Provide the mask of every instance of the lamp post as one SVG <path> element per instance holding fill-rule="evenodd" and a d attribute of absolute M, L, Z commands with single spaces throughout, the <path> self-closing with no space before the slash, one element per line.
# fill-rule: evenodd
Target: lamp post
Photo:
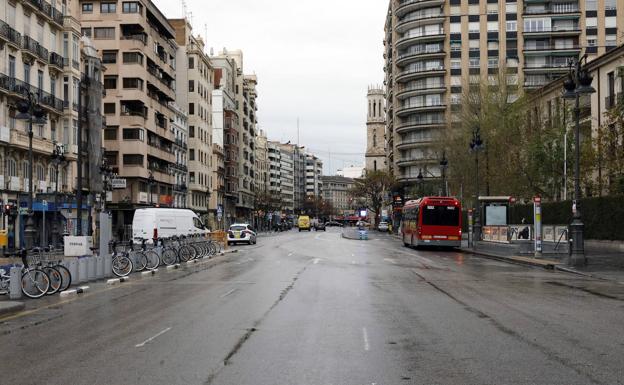
<path fill-rule="evenodd" d="M 479 185 L 479 151 L 483 149 L 485 145 L 484 141 L 480 138 L 480 126 L 473 129 L 471 142 L 469 143 L 470 151 L 474 152 L 475 156 L 475 200 L 474 223 L 474 240 L 480 240 L 481 234 L 480 212 L 479 201 L 480 186 Z"/>
<path fill-rule="evenodd" d="M 446 156 L 445 152 L 443 152 L 442 159 L 440 160 L 440 164 L 442 175 L 442 194 L 443 196 L 447 196 L 448 194 L 446 180 L 446 171 L 448 164 L 448 160 Z"/>
<path fill-rule="evenodd" d="M 34 197 L 33 188 L 33 123 L 42 125 L 46 123 L 46 114 L 39 104 L 35 102 L 34 94 L 29 92 L 26 100 L 21 100 L 16 103 L 16 107 L 19 112 L 15 119 L 28 121 L 28 128 L 29 146 L 28 151 L 29 165 L 28 169 L 29 173 L 28 200 L 28 211 L 24 234 L 25 245 L 26 249 L 31 249 L 34 245 L 36 232 L 34 224 L 33 201 Z"/>
<path fill-rule="evenodd" d="M 155 183 L 155 179 L 151 171 L 149 171 L 148 181 L 149 195 L 149 205 L 151 206 L 153 205 L 152 198 L 152 187 Z"/>
<path fill-rule="evenodd" d="M 106 158 L 104 158 L 100 167 L 100 171 L 103 178 L 102 204 L 102 211 L 105 211 L 106 197 L 108 191 L 112 191 L 112 180 L 114 176 L 113 170 L 111 166 L 106 162 Z"/>
<path fill-rule="evenodd" d="M 419 173 L 417 177 L 417 179 L 418 183 L 421 197 L 424 196 L 424 177 L 422 173 L 422 169 L 419 169 Z"/>
<path fill-rule="evenodd" d="M 59 206 L 58 202 L 59 166 L 63 166 L 67 163 L 65 154 L 64 147 L 61 143 L 60 145 L 55 142 L 53 143 L 52 162 L 55 167 L 55 185 L 54 198 L 55 208 L 54 215 L 53 238 L 53 244 L 55 248 L 58 247 L 59 225 L 59 221 L 58 214 L 59 210 L 58 206 Z"/>
<path fill-rule="evenodd" d="M 568 77 L 564 84 L 564 88 L 563 99 L 575 99 L 574 115 L 575 117 L 575 145 L 574 190 L 573 213 L 573 219 L 570 225 L 571 247 L 571 251 L 568 264 L 572 266 L 584 266 L 586 262 L 584 250 L 584 225 L 582 221 L 580 206 L 581 191 L 580 188 L 580 95 L 587 95 L 597 92 L 592 86 L 593 78 L 583 66 L 583 60 L 586 64 L 587 55 L 585 55 L 579 60 L 570 60 Z"/>

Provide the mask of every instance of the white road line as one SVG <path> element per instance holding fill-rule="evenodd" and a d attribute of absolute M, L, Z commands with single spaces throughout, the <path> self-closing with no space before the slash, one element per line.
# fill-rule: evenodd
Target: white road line
<path fill-rule="evenodd" d="M 239 289 L 235 288 L 233 289 L 222 295 L 221 294 L 221 298 L 227 297 L 228 296 L 233 293 L 237 290 Z"/>
<path fill-rule="evenodd" d="M 354 260 L 350 263 L 354 265 L 357 263 L 354 261 Z"/>
<path fill-rule="evenodd" d="M 369 352 L 370 348 L 368 336 L 367 330 L 364 326 L 362 329 L 363 334 L 364 346 L 364 350 Z"/>
<path fill-rule="evenodd" d="M 153 336 L 149 338 L 143 342 L 134 346 L 138 348 L 141 347 L 142 347 L 153 340 L 162 335 L 172 329 L 169 327 L 167 328 Z"/>
<path fill-rule="evenodd" d="M 384 261 L 391 262 L 389 263 L 396 264 L 396 261 L 392 259 L 388 258 L 384 258 Z"/>
<path fill-rule="evenodd" d="M 318 264 L 320 260 L 320 258 L 316 258 L 313 260 L 313 264 Z"/>
<path fill-rule="evenodd" d="M 289 253 L 288 255 L 289 257 L 293 255 L 293 253 Z"/>

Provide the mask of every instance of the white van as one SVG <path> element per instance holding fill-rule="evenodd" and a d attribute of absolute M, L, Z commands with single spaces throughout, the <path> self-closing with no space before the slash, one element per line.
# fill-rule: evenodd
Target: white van
<path fill-rule="evenodd" d="M 159 237 L 184 236 L 199 234 L 203 235 L 210 232 L 204 225 L 196 214 L 192 210 L 186 209 L 150 208 L 144 209 L 137 209 L 134 214 L 132 226 L 133 235 L 133 239 L 147 239 L 151 241 L 155 236 Z"/>

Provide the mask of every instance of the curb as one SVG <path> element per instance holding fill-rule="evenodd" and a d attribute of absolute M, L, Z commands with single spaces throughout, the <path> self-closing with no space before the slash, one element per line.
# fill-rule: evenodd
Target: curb
<path fill-rule="evenodd" d="M 129 277 L 122 277 L 120 278 L 110 279 L 105 282 L 109 285 L 112 285 L 128 281 L 129 279 Z"/>
<path fill-rule="evenodd" d="M 59 296 L 64 297 L 72 295 L 82 294 L 88 291 L 89 290 L 89 286 L 80 286 L 78 288 L 61 292 Z"/>
<path fill-rule="evenodd" d="M 548 270 L 557 270 L 559 265 L 558 263 L 542 260 L 538 260 L 533 258 L 516 256 L 503 256 L 461 248 L 460 251 L 463 253 L 471 254 L 505 262 L 510 263 L 527 266 L 538 267 Z"/>
<path fill-rule="evenodd" d="M 155 275 L 158 271 L 158 269 L 154 269 L 156 270 L 150 270 L 141 272 L 141 276 L 144 277 L 150 275 Z"/>
<path fill-rule="evenodd" d="M 180 268 L 180 264 L 179 264 L 175 263 L 177 264 L 171 265 L 166 266 L 166 268 L 167 270 L 176 269 Z"/>
<path fill-rule="evenodd" d="M 1 302 L 2 306 L 0 306 L 0 316 L 3 316 L 21 311 L 25 308 L 25 304 L 24 302 L 12 301 L 3 302 L 5 301 Z"/>

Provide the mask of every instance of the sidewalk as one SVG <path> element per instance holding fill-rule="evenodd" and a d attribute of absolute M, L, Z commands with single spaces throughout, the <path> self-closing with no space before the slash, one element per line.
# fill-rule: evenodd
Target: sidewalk
<path fill-rule="evenodd" d="M 25 306 L 24 302 L 12 301 L 0 301 L 0 316 L 17 312 L 23 310 Z"/>
<path fill-rule="evenodd" d="M 528 255 L 521 255 L 511 248 L 507 248 L 488 242 L 478 242 L 476 249 L 468 248 L 467 242 L 463 242 L 461 250 L 462 252 L 474 254 L 508 262 L 558 270 L 605 280 L 620 282 L 624 284 L 624 252 L 608 252 L 586 248 L 587 266 L 581 267 L 571 267 L 567 265 L 567 255 L 561 255 L 545 254 L 540 258 Z"/>

